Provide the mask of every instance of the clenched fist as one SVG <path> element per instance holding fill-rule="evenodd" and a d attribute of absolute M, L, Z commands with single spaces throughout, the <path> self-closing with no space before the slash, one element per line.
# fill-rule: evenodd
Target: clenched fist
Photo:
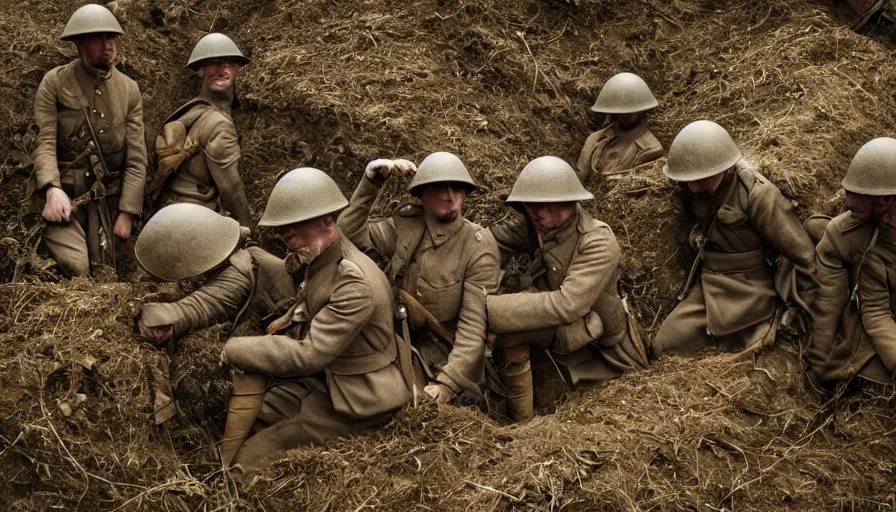
<path fill-rule="evenodd" d="M 405 176 L 413 175 L 417 169 L 415 164 L 409 160 L 401 159 L 396 160 L 382 159 L 377 159 L 368 163 L 364 174 L 371 179 L 385 179 L 392 175 Z"/>
<path fill-rule="evenodd" d="M 70 220 L 72 209 L 71 201 L 67 194 L 60 188 L 51 186 L 47 189 L 45 194 L 46 198 L 46 203 L 42 215 L 47 221 L 56 223 Z"/>

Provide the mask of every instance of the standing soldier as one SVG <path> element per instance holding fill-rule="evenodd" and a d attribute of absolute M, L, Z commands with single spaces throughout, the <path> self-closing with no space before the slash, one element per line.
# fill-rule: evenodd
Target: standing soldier
<path fill-rule="evenodd" d="M 241 154 L 238 137 L 231 113 L 236 96 L 235 87 L 238 73 L 249 61 L 229 37 L 219 33 L 211 33 L 201 38 L 194 48 L 186 66 L 197 72 L 203 81 L 199 95 L 179 108 L 166 120 L 161 133 L 156 140 L 156 150 L 158 157 L 158 169 L 149 188 L 151 195 L 160 207 L 179 202 L 195 203 L 230 215 L 244 226 L 251 227 L 252 221 L 242 179 L 239 174 L 238 163 Z"/>
<path fill-rule="evenodd" d="M 403 290 L 411 326 L 415 328 L 413 345 L 418 355 L 419 382 L 425 392 L 442 404 L 460 395 L 460 403 L 481 402 L 481 387 L 484 383 L 484 358 L 486 325 L 485 296 L 496 291 L 499 273 L 498 248 L 490 232 L 463 218 L 463 206 L 467 195 L 477 187 L 463 162 L 452 153 L 436 152 L 424 159 L 409 186 L 409 192 L 421 200 L 423 208 L 410 206 L 400 210 L 391 218 L 370 224 L 369 215 L 378 193 L 390 174 L 406 174 L 415 170 L 413 163 L 405 160 L 375 160 L 370 162 L 346 210 L 340 215 L 339 224 L 348 238 L 363 250 L 376 252 L 390 261 L 389 274 L 396 286 Z M 432 318 L 427 326 L 426 316 Z"/>
<path fill-rule="evenodd" d="M 260 469 L 297 446 L 315 444 L 384 424 L 411 399 L 409 353 L 394 333 L 394 303 L 388 279 L 372 260 L 355 247 L 341 232 L 336 223 L 336 214 L 349 204 L 330 177 L 318 169 L 302 168 L 289 172 L 277 182 L 259 224 L 278 228 L 285 243 L 307 267 L 295 307 L 268 328 L 268 336 L 234 337 L 226 342 L 220 359 L 247 373 L 241 377 L 255 383 L 249 388 L 264 389 L 259 383 L 272 376 L 278 380 L 265 392 L 253 430 L 257 432 L 240 448 L 238 435 L 248 431 L 250 414 L 229 414 L 224 440 L 229 454 L 238 449 L 232 463 Z M 231 403 L 230 411 L 256 410 L 241 402 L 237 408 Z"/>
<path fill-rule="evenodd" d="M 117 38 L 123 31 L 110 10 L 100 5 L 88 4 L 75 11 L 64 28 L 61 39 L 75 42 L 80 57 L 70 63 L 53 69 L 44 76 L 35 96 L 34 119 L 40 130 L 33 156 L 35 171 L 35 191 L 47 199 L 42 214 L 48 223 L 42 239 L 43 246 L 64 271 L 75 276 L 88 275 L 91 264 L 116 265 L 115 237 L 125 240 L 130 237 L 133 216 L 141 214 L 146 173 L 146 155 L 141 94 L 136 83 L 116 69 Z"/>
<path fill-rule="evenodd" d="M 714 122 L 703 120 L 689 124 L 674 139 L 664 173 L 672 180 L 685 183 L 692 196 L 692 207 L 699 220 L 692 230 L 688 240 L 698 253 L 679 298 L 680 302 L 664 321 L 654 339 L 653 350 L 656 355 L 677 352 L 692 352 L 716 345 L 732 350 L 742 350 L 755 345 L 760 347 L 773 342 L 781 315 L 779 288 L 790 308 L 808 312 L 814 293 L 814 246 L 792 210 L 792 205 L 777 188 L 743 159 L 740 151 L 726 130 Z M 777 287 L 774 260 L 779 255 L 790 261 L 781 268 L 792 268 L 796 274 L 779 272 L 779 283 L 788 285 Z"/>
<path fill-rule="evenodd" d="M 507 392 L 511 416 L 519 422 L 533 417 L 533 389 L 530 356 L 531 347 L 543 349 L 564 369 L 565 376 L 573 386 L 580 383 L 604 381 L 620 377 L 625 371 L 648 368 L 646 354 L 637 329 L 617 292 L 621 250 L 610 227 L 587 214 L 577 202 L 594 198 L 583 188 L 570 164 L 556 157 L 547 156 L 534 159 L 522 170 L 506 203 L 525 214 L 491 227 L 502 253 L 508 255 L 524 253 L 533 257 L 534 271 L 520 280 L 528 283 L 520 292 L 503 295 L 489 295 L 487 300 L 488 324 L 494 345 L 503 350 L 503 363 L 499 368 Z"/>
<path fill-rule="evenodd" d="M 812 384 L 822 391 L 825 386 L 849 380 L 856 375 L 885 383 L 892 383 L 893 360 L 889 358 L 889 370 L 879 354 L 888 355 L 892 349 L 880 349 L 877 343 L 889 336 L 887 327 L 872 337 L 865 331 L 882 325 L 881 311 L 890 316 L 888 293 L 879 293 L 886 281 L 887 267 L 881 266 L 883 260 L 893 260 L 884 252 L 871 257 L 873 246 L 885 243 L 881 237 L 888 228 L 883 221 L 889 214 L 896 195 L 896 138 L 877 138 L 862 146 L 852 160 L 842 183 L 850 210 L 828 221 L 816 249 L 816 265 L 819 287 L 813 310 L 812 334 L 806 355 Z M 815 216 L 812 223 L 819 229 L 825 221 Z M 871 302 L 859 300 L 867 295 Z M 864 277 L 860 283 L 857 278 L 860 274 Z M 861 322 L 867 316 L 870 323 Z"/>
<path fill-rule="evenodd" d="M 664 155 L 663 147 L 650 130 L 647 122 L 648 112 L 658 106 L 658 102 L 645 82 L 637 75 L 630 73 L 619 73 L 609 79 L 601 90 L 595 103 L 591 108 L 593 112 L 610 115 L 611 125 L 591 134 L 586 140 L 577 161 L 577 173 L 581 182 L 586 185 L 593 173 L 598 176 L 630 168 L 656 160 Z"/>

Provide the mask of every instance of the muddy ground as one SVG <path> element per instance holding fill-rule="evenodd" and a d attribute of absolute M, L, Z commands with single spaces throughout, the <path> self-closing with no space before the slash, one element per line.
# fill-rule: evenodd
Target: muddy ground
<path fill-rule="evenodd" d="M 127 265 L 120 283 L 107 273 L 94 279 L 60 280 L 53 266 L 31 254 L 36 216 L 25 206 L 34 132 L 30 119 L 32 97 L 43 73 L 73 57 L 72 47 L 55 39 L 78 2 L 25 0 L 0 6 L 0 275 L 0 317 L 0 508 L 7 510 L 81 509 L 86 510 L 412 510 L 891 510 L 896 504 L 896 422 L 891 389 L 855 389 L 823 405 L 803 390 L 798 344 L 784 342 L 755 358 L 714 353 L 700 359 L 664 358 L 651 369 L 592 390 L 571 393 L 557 411 L 523 426 L 501 426 L 478 412 L 427 405 L 405 411 L 386 429 L 319 448 L 299 449 L 249 489 L 238 488 L 218 470 L 214 446 L 222 425 L 228 375 L 215 364 L 221 343 L 216 328 L 189 336 L 172 358 L 140 342 L 133 330 L 133 315 L 144 301 L 175 298 L 188 290 L 144 281 Z M 469 202 L 468 216 L 487 226 L 505 214 L 500 199 L 527 160 L 547 153 L 573 160 L 594 123 L 585 113 L 603 82 L 618 71 L 633 71 L 645 78 L 662 104 L 651 119 L 654 131 L 665 146 L 690 121 L 708 117 L 727 127 L 746 152 L 795 204 L 802 218 L 812 211 L 838 212 L 838 184 L 853 153 L 870 138 L 896 134 L 896 72 L 891 25 L 877 19 L 857 35 L 832 18 L 827 3 L 798 0 L 711 1 L 707 0 L 583 0 L 576 6 L 560 1 L 246 1 L 118 0 L 109 4 L 123 25 L 120 68 L 140 83 L 150 137 L 170 111 L 195 93 L 199 83 L 181 67 L 195 41 L 208 30 L 226 31 L 254 58 L 238 79 L 241 107 L 235 114 L 244 153 L 241 167 L 256 218 L 279 172 L 308 164 L 328 171 L 349 194 L 367 161 L 380 156 L 419 159 L 434 150 L 458 152 L 483 187 Z M 587 208 L 613 227 L 624 249 L 623 287 L 644 325 L 654 330 L 671 308 L 686 257 L 675 189 L 661 176 L 659 163 L 607 182 L 589 184 L 598 196 Z M 155 383 L 170 373 L 180 411 L 172 421 L 156 427 L 152 417 Z M 380 205 L 383 213 L 403 201 L 403 183 L 393 183 Z M 263 244 L 276 251 L 278 246 L 262 232 Z"/>

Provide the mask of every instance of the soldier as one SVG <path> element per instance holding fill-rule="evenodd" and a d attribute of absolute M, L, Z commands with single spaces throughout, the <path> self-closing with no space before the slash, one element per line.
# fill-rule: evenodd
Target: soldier
<path fill-rule="evenodd" d="M 482 398 L 480 388 L 484 383 L 484 359 L 486 324 L 485 295 L 496 291 L 499 273 L 498 248 L 490 232 L 463 218 L 463 206 L 467 195 L 477 188 L 463 162 L 451 153 L 435 152 L 424 159 L 409 186 L 409 192 L 422 201 L 422 207 L 409 206 L 400 210 L 391 218 L 371 223 L 368 216 L 380 189 L 391 174 L 415 172 L 414 164 L 405 160 L 375 160 L 369 163 L 348 207 L 339 217 L 339 224 L 346 236 L 362 250 L 373 251 L 390 260 L 389 273 L 396 286 L 407 293 L 405 302 L 419 302 L 408 307 L 411 327 L 415 327 L 414 342 L 419 384 L 425 392 L 440 403 L 447 403 L 460 395 L 459 403 L 478 403 Z M 435 320 L 424 330 L 427 315 Z"/>
<path fill-rule="evenodd" d="M 332 179 L 317 169 L 303 168 L 290 171 L 277 182 L 259 224 L 278 228 L 285 243 L 306 267 L 296 306 L 268 329 L 268 336 L 233 337 L 227 341 L 220 359 L 247 374 L 258 390 L 266 376 L 278 379 L 266 392 L 254 428 L 256 432 L 236 453 L 233 463 L 252 468 L 264 467 L 290 449 L 303 445 L 314 444 L 384 424 L 411 399 L 409 354 L 394 333 L 392 292 L 387 278 L 371 259 L 358 250 L 341 232 L 336 223 L 336 214 L 349 204 Z M 239 444 L 235 433 L 246 432 L 251 414 L 230 414 L 224 437 L 229 446 Z M 241 403 L 238 410 L 252 412 L 259 409 Z M 286 334 L 275 334 L 285 326 Z M 222 448 L 225 467 L 229 463 Z"/>
<path fill-rule="evenodd" d="M 896 189 L 892 189 L 886 199 L 887 209 L 881 218 L 878 239 L 869 249 L 865 262 L 861 267 L 858 279 L 858 287 L 862 321 L 868 336 L 859 351 L 870 356 L 862 367 L 858 375 L 863 378 L 879 383 L 893 385 L 896 381 L 896 328 L 893 291 L 896 287 L 896 226 Z M 891 162 L 890 173 L 893 170 Z"/>
<path fill-rule="evenodd" d="M 884 328 L 875 336 L 869 336 L 866 330 L 882 325 L 881 312 L 889 316 L 888 294 L 879 292 L 886 283 L 886 271 L 880 262 L 891 259 L 885 250 L 871 257 L 873 247 L 884 243 L 880 236 L 888 229 L 882 219 L 889 215 L 896 192 L 896 138 L 877 138 L 863 145 L 855 155 L 842 182 L 849 210 L 829 221 L 822 216 L 815 216 L 807 223 L 823 234 L 816 248 L 816 269 L 819 287 L 812 313 L 813 319 L 812 333 L 806 355 L 810 373 L 810 383 L 823 392 L 825 386 L 849 380 L 856 375 L 879 382 L 892 383 L 892 363 L 888 368 L 878 354 L 888 355 L 887 349 L 878 349 L 878 342 L 887 336 L 888 329 Z M 859 299 L 869 293 L 870 303 Z M 868 316 L 864 327 L 862 320 Z M 860 271 L 863 278 L 859 284 Z"/>
<path fill-rule="evenodd" d="M 143 306 L 138 323 L 141 334 L 159 346 L 198 330 L 229 320 L 233 330 L 250 311 L 261 319 L 269 321 L 283 314 L 295 303 L 295 285 L 284 261 L 256 246 L 244 247 L 250 231 L 233 220 L 201 206 L 187 203 L 178 203 L 161 209 L 149 220 L 138 238 L 135 248 L 136 260 L 147 272 L 164 281 L 178 281 L 205 276 L 205 285 L 175 303 L 148 303 Z"/>
<path fill-rule="evenodd" d="M 130 237 L 133 217 L 142 213 L 146 168 L 146 155 L 141 94 L 136 83 L 116 69 L 117 38 L 123 31 L 110 10 L 100 5 L 88 4 L 75 11 L 64 28 L 61 39 L 75 43 L 80 57 L 66 65 L 56 67 L 45 75 L 37 90 L 34 107 L 34 120 L 40 129 L 34 153 L 35 191 L 46 198 L 42 214 L 48 223 L 42 238 L 43 247 L 65 272 L 75 276 L 88 275 L 91 264 L 116 265 L 115 237 L 125 240 Z"/>
<path fill-rule="evenodd" d="M 738 148 L 725 129 L 713 122 L 704 120 L 689 124 L 674 139 L 664 172 L 672 181 L 685 182 L 692 197 L 692 207 L 699 220 L 692 230 L 688 240 L 698 253 L 679 298 L 680 302 L 664 321 L 653 341 L 654 354 L 697 351 L 715 345 L 732 350 L 742 350 L 752 346 L 760 347 L 773 342 L 781 314 L 779 288 L 790 308 L 808 311 L 814 292 L 814 247 L 792 210 L 792 205 L 779 190 L 743 158 Z M 790 288 L 776 287 L 775 266 L 769 261 L 778 255 L 788 259 L 778 265 L 795 270 L 795 274 L 780 273 L 780 284 L 791 283 Z"/>
<path fill-rule="evenodd" d="M 166 121 L 156 143 L 158 169 L 149 188 L 154 200 L 157 196 L 159 207 L 181 202 L 200 204 L 217 211 L 226 212 L 244 226 L 251 227 L 252 221 L 242 179 L 239 174 L 240 145 L 231 112 L 236 97 L 235 86 L 238 73 L 249 61 L 227 35 L 212 32 L 200 39 L 194 48 L 187 63 L 187 67 L 197 72 L 203 81 L 199 95 L 176 110 Z"/>
<path fill-rule="evenodd" d="M 547 350 L 552 359 L 562 367 L 571 385 L 615 379 L 628 370 L 647 369 L 648 364 L 638 331 L 617 292 L 620 260 L 620 248 L 610 227 L 587 214 L 578 202 L 594 198 L 583 188 L 570 164 L 556 157 L 546 156 L 534 159 L 522 170 L 506 203 L 525 214 L 490 227 L 504 256 L 525 252 L 533 258 L 535 271 L 521 280 L 528 282 L 520 292 L 503 295 L 489 295 L 487 300 L 488 326 L 495 347 L 503 349 L 503 363 L 500 370 L 507 392 L 511 415 L 517 422 L 533 417 L 533 396 L 530 351 L 531 347 Z"/>
<path fill-rule="evenodd" d="M 611 125 L 593 133 L 587 138 L 578 158 L 576 166 L 579 180 L 586 185 L 593 173 L 598 176 L 634 167 L 658 159 L 664 155 L 663 147 L 649 129 L 647 121 L 648 112 L 657 107 L 658 103 L 646 83 L 637 75 L 630 73 L 619 73 L 609 79 L 601 90 L 595 103 L 591 108 L 593 112 L 610 115 Z"/>

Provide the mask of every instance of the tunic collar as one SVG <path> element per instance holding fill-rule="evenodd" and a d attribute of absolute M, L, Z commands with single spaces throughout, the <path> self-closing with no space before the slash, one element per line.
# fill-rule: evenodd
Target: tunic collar
<path fill-rule="evenodd" d="M 334 242 L 319 255 L 308 264 L 308 274 L 312 274 L 340 261 L 342 256 L 342 246 L 345 239 L 340 229 L 340 235 Z"/>
<path fill-rule="evenodd" d="M 200 92 L 199 97 L 215 106 L 219 110 L 226 112 L 230 112 L 234 101 L 234 88 L 230 87 L 225 91 L 213 91 L 203 86 Z"/>
<path fill-rule="evenodd" d="M 106 81 L 111 77 L 114 70 L 114 65 L 107 71 L 102 70 L 93 67 L 86 63 L 83 58 L 78 57 L 78 64 L 77 68 L 90 79 L 96 81 Z"/>
<path fill-rule="evenodd" d="M 454 221 L 448 223 L 440 222 L 435 219 L 431 219 L 429 215 L 424 212 L 426 227 L 434 246 L 439 247 L 457 233 L 463 225 L 464 221 L 463 215 L 458 215 Z"/>

